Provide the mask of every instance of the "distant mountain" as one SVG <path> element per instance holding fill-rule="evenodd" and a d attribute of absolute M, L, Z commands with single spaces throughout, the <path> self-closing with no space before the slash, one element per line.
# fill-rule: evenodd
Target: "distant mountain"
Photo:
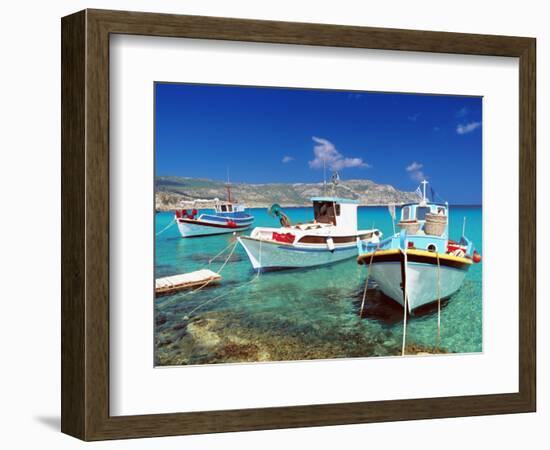
<path fill-rule="evenodd" d="M 283 206 L 309 206 L 311 197 L 323 195 L 323 183 L 281 183 L 259 184 L 231 183 L 232 197 L 250 207 L 268 207 L 274 203 L 278 203 Z M 208 199 L 225 199 L 227 194 L 225 182 L 211 179 L 168 176 L 163 176 L 155 178 L 155 197 L 156 209 L 161 211 L 177 209 L 181 200 Z M 399 191 L 390 185 L 378 184 L 370 180 L 346 180 L 339 183 L 336 189 L 337 196 L 358 200 L 361 205 L 383 205 L 391 203 L 403 203 L 418 200 L 417 196 L 412 192 Z M 331 190 L 329 185 L 327 191 Z"/>

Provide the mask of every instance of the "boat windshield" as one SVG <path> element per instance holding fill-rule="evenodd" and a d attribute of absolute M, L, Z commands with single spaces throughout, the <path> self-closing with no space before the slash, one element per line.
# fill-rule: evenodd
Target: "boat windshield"
<path fill-rule="evenodd" d="M 431 208 L 429 207 L 420 207 L 420 206 L 416 208 L 416 216 L 417 220 L 425 220 L 425 217 L 427 213 L 429 213 Z"/>
<path fill-rule="evenodd" d="M 314 217 L 316 222 L 320 223 L 324 223 L 336 225 L 336 216 L 340 216 L 340 205 L 336 203 L 332 202 L 313 202 L 314 210 Z"/>
<path fill-rule="evenodd" d="M 219 207 L 219 211 L 222 212 L 232 212 L 232 205 L 230 204 L 221 204 Z"/>
<path fill-rule="evenodd" d="M 401 220 L 404 221 L 415 221 L 413 220 L 425 221 L 427 213 L 436 214 L 442 216 L 447 216 L 447 211 L 444 206 L 432 204 L 433 205 L 421 206 L 420 205 L 414 206 L 409 206 L 403 207 L 401 215 Z"/>

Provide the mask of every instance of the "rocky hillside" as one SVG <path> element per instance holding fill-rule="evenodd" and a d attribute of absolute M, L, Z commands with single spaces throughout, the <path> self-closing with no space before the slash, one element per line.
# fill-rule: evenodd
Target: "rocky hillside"
<path fill-rule="evenodd" d="M 233 183 L 232 188 L 232 197 L 250 207 L 268 207 L 274 203 L 278 203 L 283 206 L 309 206 L 311 197 L 323 195 L 323 183 L 265 184 L 255 184 Z M 184 177 L 170 177 L 157 177 L 155 181 L 156 187 L 156 209 L 161 211 L 177 209 L 181 200 L 226 198 L 226 189 L 224 181 Z M 345 180 L 337 186 L 336 194 L 341 197 L 356 199 L 363 205 L 381 205 L 391 203 L 404 203 L 410 201 L 419 200 L 414 193 L 400 191 L 389 185 L 378 184 L 370 180 Z"/>

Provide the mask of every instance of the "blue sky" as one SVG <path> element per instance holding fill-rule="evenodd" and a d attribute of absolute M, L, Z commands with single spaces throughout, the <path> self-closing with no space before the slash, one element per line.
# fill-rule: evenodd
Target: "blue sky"
<path fill-rule="evenodd" d="M 232 182 L 262 183 L 279 182 L 319 182 L 323 180 L 323 160 L 329 175 L 331 169 L 338 170 L 342 179 L 370 179 L 378 183 L 390 184 L 401 190 L 414 190 L 424 176 L 442 198 L 454 204 L 482 204 L 482 99 L 478 97 L 406 94 L 298 89 L 155 83 L 155 127 L 156 175 L 190 176 L 226 180 L 227 169 Z"/>

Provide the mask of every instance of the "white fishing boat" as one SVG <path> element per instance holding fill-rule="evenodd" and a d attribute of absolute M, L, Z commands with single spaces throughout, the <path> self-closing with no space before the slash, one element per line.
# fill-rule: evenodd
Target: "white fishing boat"
<path fill-rule="evenodd" d="M 215 235 L 220 234 L 244 231 L 250 227 L 254 221 L 254 217 L 246 212 L 245 205 L 233 203 L 231 196 L 231 190 L 229 184 L 227 186 L 227 201 L 221 201 L 216 198 L 212 200 L 204 200 L 198 199 L 191 202 L 182 202 L 182 209 L 176 210 L 175 215 L 175 220 L 181 235 L 184 238 Z M 206 212 L 203 208 L 207 208 Z"/>
<path fill-rule="evenodd" d="M 357 230 L 357 212 L 358 202 L 353 200 L 335 197 L 317 197 L 312 199 L 314 216 L 312 222 L 292 225 L 287 217 L 278 205 L 273 205 L 270 210 L 271 214 L 279 218 L 282 227 L 258 227 L 253 230 L 250 236 L 242 236 L 237 239 L 245 250 L 254 270 L 266 270 L 304 268 L 329 264 L 357 256 L 357 242 L 378 242 L 382 233 L 378 229 Z"/>
<path fill-rule="evenodd" d="M 449 239 L 449 228 L 448 221 L 449 207 L 447 203 L 431 203 L 426 198 L 426 181 L 424 181 L 421 202 L 403 205 L 401 209 L 400 232 L 376 244 L 364 242 L 358 243 L 359 251 L 358 263 L 367 266 L 368 276 L 376 282 L 382 292 L 402 306 L 406 305 L 409 312 L 423 305 L 449 297 L 459 290 L 471 265 L 481 261 L 481 257 L 470 240 L 463 234 L 458 242 Z M 395 218 L 393 209 L 391 217 Z"/>

